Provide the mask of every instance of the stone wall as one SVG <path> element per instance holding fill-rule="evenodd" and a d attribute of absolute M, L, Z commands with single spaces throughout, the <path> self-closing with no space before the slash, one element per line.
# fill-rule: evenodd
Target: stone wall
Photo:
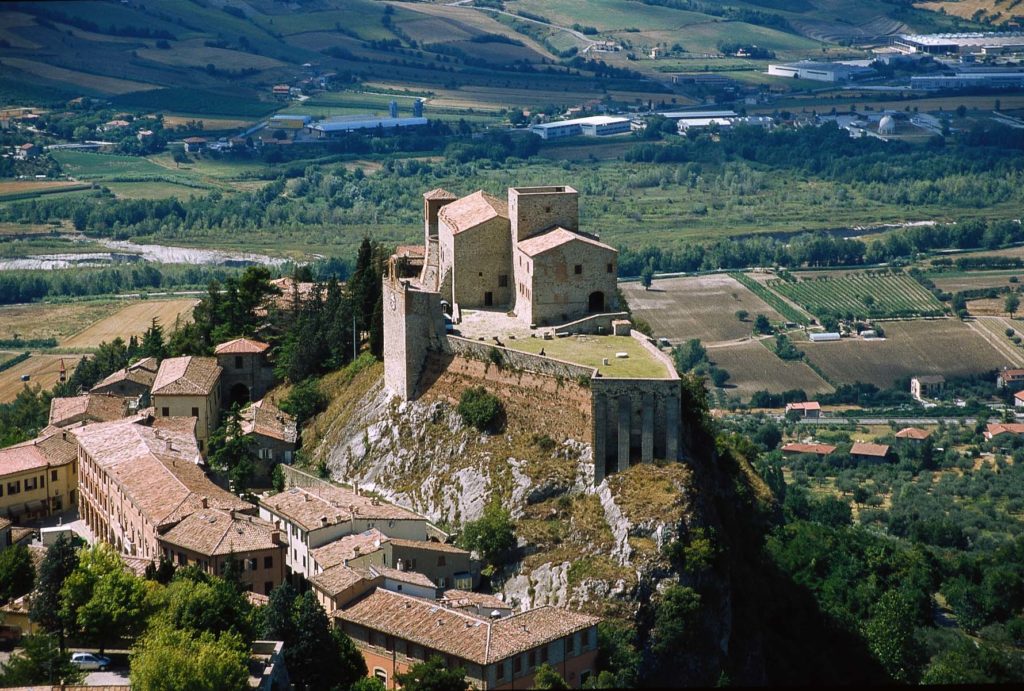
<path fill-rule="evenodd" d="M 571 334 L 597 334 L 612 335 L 612 321 L 629 318 L 629 312 L 611 312 L 609 313 L 595 314 L 570 322 L 553 327 L 557 333 L 565 332 Z"/>
<path fill-rule="evenodd" d="M 590 444 L 592 435 L 591 394 L 589 387 L 580 384 L 574 377 L 563 377 L 508 367 L 500 367 L 467 351 L 461 354 L 436 352 L 429 354 L 420 387 L 425 401 L 442 400 L 452 405 L 457 405 L 462 394 L 467 389 L 482 386 L 502 400 L 509 417 L 514 417 L 523 426 L 540 434 L 546 434 L 556 440 L 571 439 Z M 569 368 L 586 369 L 573 365 L 569 364 Z"/>
<path fill-rule="evenodd" d="M 415 398 L 416 384 L 422 371 L 427 352 L 432 348 L 441 349 L 444 336 L 444 323 L 439 294 L 415 289 L 406 282 L 386 276 L 383 281 L 385 357 L 385 383 L 389 390 L 404 399 Z"/>
<path fill-rule="evenodd" d="M 442 273 L 446 270 L 452 271 L 452 290 L 454 301 L 464 308 L 485 307 L 506 307 L 510 305 L 512 294 L 511 245 L 508 221 L 500 217 L 495 217 L 471 229 L 453 236 L 443 221 L 440 222 L 441 234 L 441 244 L 444 248 L 441 261 L 446 265 L 450 260 L 454 266 L 442 269 Z M 448 252 L 449 243 L 454 256 L 449 260 Z M 491 298 L 489 306 L 486 299 L 488 292 Z"/>
<path fill-rule="evenodd" d="M 508 208 L 513 242 L 517 242 L 558 225 L 572 231 L 578 231 L 578 193 L 575 189 L 565 186 L 549 186 L 545 187 L 532 187 L 508 188 Z"/>
<path fill-rule="evenodd" d="M 497 346 L 486 342 L 476 341 L 449 335 L 446 340 L 446 353 L 472 358 L 487 363 L 492 362 L 492 357 L 499 357 L 503 367 L 515 370 L 524 370 L 555 377 L 576 380 L 582 377 L 589 380 L 595 374 L 595 369 L 569 362 Z"/>

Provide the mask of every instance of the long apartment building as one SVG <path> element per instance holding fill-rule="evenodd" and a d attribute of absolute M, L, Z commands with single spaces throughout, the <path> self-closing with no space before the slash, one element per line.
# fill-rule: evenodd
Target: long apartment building
<path fill-rule="evenodd" d="M 163 419 L 140 415 L 126 420 L 94 424 L 72 430 L 78 442 L 79 491 L 79 512 L 96 537 L 112 544 L 125 555 L 154 559 L 163 552 L 160 537 L 191 514 L 206 509 L 254 513 L 255 507 L 213 484 L 198 465 L 201 457 L 194 433 L 195 421 L 191 419 Z"/>

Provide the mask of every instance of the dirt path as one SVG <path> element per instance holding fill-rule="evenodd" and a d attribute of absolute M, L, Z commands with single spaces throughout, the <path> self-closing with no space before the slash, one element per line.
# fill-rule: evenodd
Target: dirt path
<path fill-rule="evenodd" d="M 1014 365 L 1020 366 L 1024 365 L 1024 352 L 992 331 L 983 321 L 992 324 L 994 319 L 998 328 L 1007 329 L 1005 321 L 1000 317 L 975 317 L 974 319 L 964 322 L 970 329 L 989 342 L 997 352 L 1006 357 L 1008 362 Z"/>

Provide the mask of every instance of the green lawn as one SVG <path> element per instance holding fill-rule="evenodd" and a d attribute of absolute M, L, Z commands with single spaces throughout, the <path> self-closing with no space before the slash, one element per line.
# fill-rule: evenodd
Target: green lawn
<path fill-rule="evenodd" d="M 620 336 L 591 336 L 587 335 L 546 340 L 534 338 L 511 340 L 505 343 L 506 347 L 537 354 L 543 349 L 548 357 L 597 368 L 602 376 L 625 378 L 661 378 L 669 376 L 666 366 L 654 357 L 635 338 Z M 628 352 L 628 358 L 615 358 L 617 352 Z M 603 358 L 608 358 L 609 365 L 602 365 Z"/>

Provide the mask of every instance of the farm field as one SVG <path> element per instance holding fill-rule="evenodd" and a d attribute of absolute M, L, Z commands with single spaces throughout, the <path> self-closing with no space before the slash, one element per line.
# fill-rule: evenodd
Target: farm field
<path fill-rule="evenodd" d="M 16 334 L 23 339 L 55 338 L 60 341 L 117 312 L 128 304 L 126 301 L 86 301 L 65 303 L 37 303 L 0 306 L 0 339 L 13 339 Z"/>
<path fill-rule="evenodd" d="M 0 403 L 11 402 L 26 385 L 39 386 L 44 390 L 50 389 L 57 383 L 62 362 L 69 376 L 82 355 L 62 355 L 34 354 L 27 360 L 11 368 L 0 373 Z M 24 382 L 20 379 L 25 375 L 29 375 L 29 381 Z"/>
<path fill-rule="evenodd" d="M 802 389 L 809 394 L 833 392 L 833 387 L 803 361 L 784 361 L 779 358 L 759 341 L 751 341 L 740 344 L 707 349 L 709 360 L 731 375 L 724 390 L 727 396 L 737 396 L 747 402 L 755 391 L 766 390 L 775 393 L 793 389 Z"/>
<path fill-rule="evenodd" d="M 147 300 L 134 303 L 99 321 L 74 334 L 59 344 L 64 348 L 95 348 L 105 341 L 111 341 L 118 336 L 127 341 L 131 335 L 141 336 L 144 331 L 149 328 L 155 317 L 167 333 L 173 330 L 176 318 L 190 319 L 192 309 L 198 301 L 194 299 L 177 299 L 175 300 Z"/>
<path fill-rule="evenodd" d="M 80 88 L 107 95 L 113 95 L 141 91 L 159 88 L 157 86 L 140 82 L 103 76 L 64 68 L 37 61 L 20 58 L 4 57 L 2 62 L 5 67 L 34 76 L 63 83 L 68 86 Z"/>
<path fill-rule="evenodd" d="M 40 180 L 25 181 L 5 180 L 0 183 L 0 201 L 10 201 L 35 197 L 43 195 L 79 190 L 88 189 L 90 185 L 72 181 Z"/>
<path fill-rule="evenodd" d="M 802 341 L 799 346 L 813 364 L 835 383 L 869 382 L 883 389 L 892 386 L 897 380 L 921 374 L 941 374 L 948 377 L 982 373 L 1007 365 L 1007 354 L 998 349 L 983 335 L 967 324 L 953 319 L 926 320 L 883 322 L 886 338 L 881 340 L 844 339 L 838 342 L 811 343 Z"/>
<path fill-rule="evenodd" d="M 767 286 L 772 290 L 793 301 L 819 317 L 829 314 L 848 314 L 877 317 L 923 315 L 928 317 L 944 314 L 944 306 L 926 289 L 909 275 L 900 273 L 880 275 L 854 274 L 835 277 L 822 277 L 811 280 L 789 281 L 781 280 L 769 282 Z"/>
<path fill-rule="evenodd" d="M 1024 269 L 1016 269 L 1014 270 L 980 271 L 972 271 L 962 272 L 956 271 L 928 273 L 927 277 L 933 281 L 937 287 L 946 292 L 954 292 L 977 289 L 1010 286 L 1010 277 L 1019 277 L 1024 276 Z"/>
<path fill-rule="evenodd" d="M 751 336 L 753 318 L 758 314 L 764 314 L 774 322 L 784 320 L 777 312 L 734 278 L 724 274 L 654 280 L 651 291 L 645 290 L 640 282 L 619 283 L 622 291 L 634 314 L 648 322 L 653 329 L 656 337 L 665 337 L 676 343 L 696 337 L 706 343 L 739 339 Z M 737 310 L 745 310 L 751 315 L 747 321 L 741 323 L 734 315 Z"/>

